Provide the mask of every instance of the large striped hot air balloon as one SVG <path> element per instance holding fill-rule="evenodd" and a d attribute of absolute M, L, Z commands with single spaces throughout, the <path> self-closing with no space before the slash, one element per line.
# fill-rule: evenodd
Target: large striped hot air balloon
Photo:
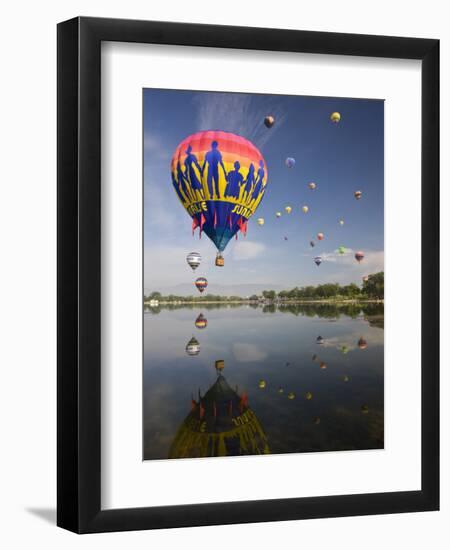
<path fill-rule="evenodd" d="M 200 235 L 205 232 L 217 248 L 219 254 L 224 251 L 230 239 L 240 231 L 245 235 L 247 231 L 247 223 L 258 207 L 264 195 L 267 183 L 267 166 L 261 153 L 251 142 L 236 134 L 220 131 L 202 131 L 187 137 L 177 147 L 172 158 L 171 167 L 172 184 L 183 206 L 192 219 L 192 231 L 199 227 Z"/>

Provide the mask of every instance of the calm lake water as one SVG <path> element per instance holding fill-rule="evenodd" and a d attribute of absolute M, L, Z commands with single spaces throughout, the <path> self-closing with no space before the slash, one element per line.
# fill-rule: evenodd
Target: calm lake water
<path fill-rule="evenodd" d="M 144 459 L 161 459 L 182 457 L 268 453 L 308 452 L 384 448 L 384 322 L 383 305 L 341 307 L 329 306 L 215 306 L 205 304 L 201 306 L 145 309 L 144 319 Z M 206 320 L 207 327 L 198 329 L 195 323 L 201 313 Z M 186 350 L 186 345 L 192 338 L 190 354 Z M 198 327 L 206 324 L 201 318 Z"/>

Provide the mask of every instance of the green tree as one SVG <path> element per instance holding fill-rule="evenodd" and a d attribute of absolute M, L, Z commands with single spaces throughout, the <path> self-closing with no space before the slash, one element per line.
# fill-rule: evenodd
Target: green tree
<path fill-rule="evenodd" d="M 384 272 L 377 272 L 379 273 L 372 274 L 368 276 L 367 280 L 364 281 L 363 286 L 363 293 L 372 298 L 380 299 L 384 299 Z"/>
<path fill-rule="evenodd" d="M 276 296 L 276 292 L 273 290 L 264 290 L 262 293 L 263 297 L 267 300 L 274 300 Z"/>

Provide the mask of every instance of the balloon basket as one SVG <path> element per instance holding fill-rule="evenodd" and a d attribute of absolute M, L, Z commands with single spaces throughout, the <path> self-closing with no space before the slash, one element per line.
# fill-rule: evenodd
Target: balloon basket
<path fill-rule="evenodd" d="M 224 260 L 223 256 L 219 255 L 216 256 L 215 265 L 219 267 L 223 267 L 224 265 Z"/>

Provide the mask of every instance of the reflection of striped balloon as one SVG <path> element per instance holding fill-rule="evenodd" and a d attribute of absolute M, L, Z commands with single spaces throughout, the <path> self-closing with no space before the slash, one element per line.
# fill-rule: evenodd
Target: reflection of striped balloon
<path fill-rule="evenodd" d="M 200 265 L 201 261 L 201 256 L 199 253 L 195 252 L 191 252 L 191 253 L 187 255 L 186 260 L 190 267 L 194 270 Z"/>
<path fill-rule="evenodd" d="M 201 329 L 203 329 L 207 327 L 207 319 L 202 315 L 204 314 L 200 314 L 197 318 L 195 322 L 195 324 L 196 328 Z"/>
<path fill-rule="evenodd" d="M 199 354 L 200 352 L 200 345 L 196 338 L 192 337 L 189 341 L 186 346 L 186 350 L 187 354 L 191 356 L 195 356 Z"/>
<path fill-rule="evenodd" d="M 200 277 L 196 279 L 195 284 L 195 285 L 201 294 L 207 287 L 208 285 L 207 279 L 203 278 L 204 277 Z"/>

